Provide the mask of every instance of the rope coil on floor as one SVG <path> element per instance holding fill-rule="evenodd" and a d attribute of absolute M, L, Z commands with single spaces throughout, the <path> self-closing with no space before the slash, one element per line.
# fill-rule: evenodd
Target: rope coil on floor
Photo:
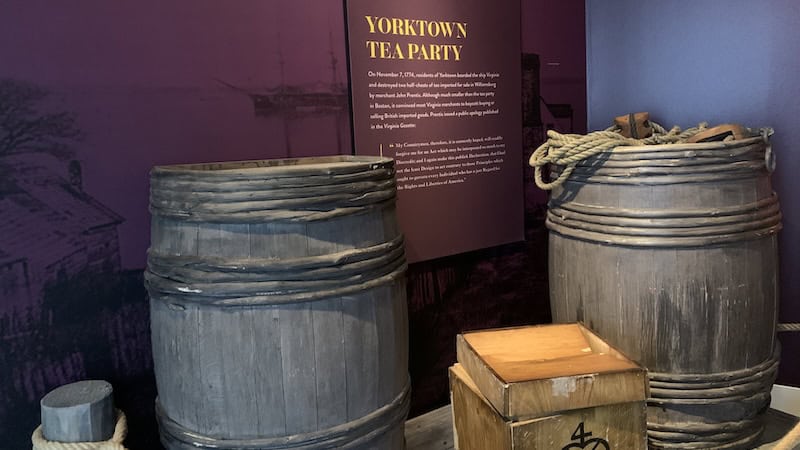
<path fill-rule="evenodd" d="M 34 431 L 31 439 L 33 446 L 32 450 L 126 450 L 123 444 L 128 431 L 127 426 L 127 421 L 124 413 L 120 410 L 116 410 L 117 420 L 114 433 L 110 439 L 105 441 L 89 442 L 64 442 L 50 441 L 45 439 L 41 425 Z"/>

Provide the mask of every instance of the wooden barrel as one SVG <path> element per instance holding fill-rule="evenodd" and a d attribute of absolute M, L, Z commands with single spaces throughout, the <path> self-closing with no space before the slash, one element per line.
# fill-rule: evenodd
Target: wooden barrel
<path fill-rule="evenodd" d="M 152 344 L 158 393 L 157 410 L 162 443 L 169 449 L 404 449 L 404 422 L 409 406 L 408 349 L 403 238 L 396 223 L 394 161 L 384 158 L 339 156 L 329 157 L 168 166 L 154 168 L 151 174 L 152 229 L 146 280 L 150 296 Z"/>
<path fill-rule="evenodd" d="M 728 142 L 623 147 L 583 162 L 565 184 L 553 192 L 548 213 L 551 302 L 554 322 L 583 321 L 605 339 L 650 370 L 651 394 L 648 403 L 648 432 L 650 448 L 749 448 L 762 431 L 761 420 L 777 370 L 778 350 L 775 335 L 778 295 L 777 233 L 781 227 L 781 214 L 765 162 L 772 157 L 767 140 L 760 137 Z"/>

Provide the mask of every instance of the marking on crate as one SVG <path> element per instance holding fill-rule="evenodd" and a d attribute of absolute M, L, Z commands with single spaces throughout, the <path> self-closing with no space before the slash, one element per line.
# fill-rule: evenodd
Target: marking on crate
<path fill-rule="evenodd" d="M 581 422 L 576 428 L 571 437 L 572 441 L 579 441 L 570 443 L 563 447 L 562 450 L 580 449 L 595 450 L 612 450 L 609 444 L 606 440 L 599 437 L 589 439 L 585 439 L 592 436 L 592 432 L 585 431 L 585 422 Z"/>

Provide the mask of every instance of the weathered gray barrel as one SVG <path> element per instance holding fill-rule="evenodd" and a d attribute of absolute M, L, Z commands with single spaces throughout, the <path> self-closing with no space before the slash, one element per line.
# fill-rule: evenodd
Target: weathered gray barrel
<path fill-rule="evenodd" d="M 781 229 L 781 214 L 765 162 L 771 159 L 771 149 L 761 137 L 729 142 L 621 147 L 613 152 L 584 161 L 565 184 L 554 191 L 548 211 L 551 305 L 555 322 L 582 321 L 650 371 L 651 395 L 648 404 L 648 432 L 652 448 L 750 448 L 762 430 L 761 420 L 777 370 L 778 350 L 775 334 L 778 294 L 777 232 Z"/>
<path fill-rule="evenodd" d="M 158 391 L 157 410 L 162 441 L 168 449 L 404 449 L 403 424 L 410 404 L 407 365 L 407 320 L 403 239 L 396 222 L 395 201 L 396 189 L 392 159 L 342 156 L 156 167 L 151 174 L 152 229 L 146 280 L 151 300 L 152 345 Z"/>

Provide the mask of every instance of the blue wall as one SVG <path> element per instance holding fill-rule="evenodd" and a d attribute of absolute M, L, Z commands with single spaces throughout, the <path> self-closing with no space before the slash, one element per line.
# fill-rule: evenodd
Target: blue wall
<path fill-rule="evenodd" d="M 781 235 L 781 321 L 800 322 L 800 224 L 800 99 L 800 2 L 793 0 L 677 0 L 658 2 L 635 0 L 586 0 L 587 40 L 588 124 L 590 130 L 606 128 L 615 116 L 636 111 L 649 111 L 653 119 L 668 128 L 676 124 L 684 128 L 705 120 L 711 123 L 738 122 L 751 126 L 767 125 L 776 128 L 773 145 L 778 158 L 778 168 L 772 179 L 781 201 L 784 218 L 784 229 Z M 800 385 L 800 364 L 797 357 L 784 357 L 779 382 Z M 800 333 L 781 335 L 785 355 L 800 355 Z"/>

